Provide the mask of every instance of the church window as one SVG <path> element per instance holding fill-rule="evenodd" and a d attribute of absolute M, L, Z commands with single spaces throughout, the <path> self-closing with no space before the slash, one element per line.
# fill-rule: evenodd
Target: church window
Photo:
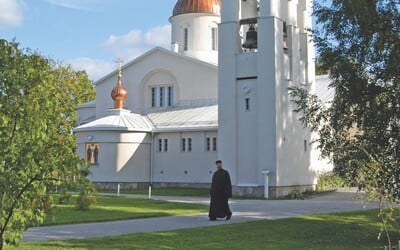
<path fill-rule="evenodd" d="M 206 151 L 211 151 L 211 139 L 212 138 L 208 137 L 206 139 Z"/>
<path fill-rule="evenodd" d="M 168 139 L 164 139 L 164 152 L 167 152 L 168 150 Z"/>
<path fill-rule="evenodd" d="M 162 152 L 162 139 L 159 139 L 158 142 L 158 151 L 161 152 Z"/>
<path fill-rule="evenodd" d="M 173 86 L 169 86 L 168 89 L 168 102 L 167 104 L 169 107 L 172 106 L 174 101 L 173 102 L 174 98 L 174 90 Z"/>
<path fill-rule="evenodd" d="M 181 141 L 181 148 L 182 152 L 185 152 L 186 150 L 186 138 L 182 138 Z"/>
<path fill-rule="evenodd" d="M 245 98 L 245 110 L 248 111 L 250 110 L 250 98 Z"/>
<path fill-rule="evenodd" d="M 169 107 L 173 106 L 174 102 L 174 86 L 163 85 L 161 86 L 155 87 L 151 87 L 151 107 L 154 108 L 165 107 Z"/>
<path fill-rule="evenodd" d="M 152 89 L 151 87 L 151 104 L 153 108 L 156 107 L 157 107 L 157 88 L 153 87 Z"/>
<path fill-rule="evenodd" d="M 213 151 L 217 151 L 217 138 L 215 137 L 213 137 Z"/>
<path fill-rule="evenodd" d="M 181 141 L 181 151 L 184 152 L 188 152 L 192 151 L 192 138 L 182 138 Z"/>
<path fill-rule="evenodd" d="M 211 43 L 212 49 L 213 50 L 217 50 L 218 48 L 218 32 L 217 28 L 211 28 L 211 39 L 212 45 Z"/>
<path fill-rule="evenodd" d="M 307 152 L 307 140 L 304 140 L 304 152 Z"/>
<path fill-rule="evenodd" d="M 187 147 L 187 151 L 190 151 L 188 152 L 192 151 L 192 138 L 188 138 L 187 141 L 187 145 L 188 143 Z"/>
<path fill-rule="evenodd" d="M 165 87 L 160 87 L 160 92 L 159 101 L 159 105 L 160 107 L 164 107 L 165 105 Z"/>
<path fill-rule="evenodd" d="M 183 50 L 186 51 L 188 50 L 188 39 L 189 33 L 188 28 L 185 28 L 184 31 L 184 46 Z"/>

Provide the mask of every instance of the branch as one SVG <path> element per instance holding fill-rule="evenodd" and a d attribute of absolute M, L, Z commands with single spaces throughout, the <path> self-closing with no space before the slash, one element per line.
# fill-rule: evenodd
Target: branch
<path fill-rule="evenodd" d="M 13 214 L 15 207 L 17 203 L 17 201 L 25 192 L 29 187 L 31 185 L 36 181 L 39 179 L 37 177 L 33 177 L 22 189 L 17 196 L 9 211 L 9 212 L 4 224 L 2 225 L 1 232 L 3 232 L 5 231 L 10 220 Z"/>

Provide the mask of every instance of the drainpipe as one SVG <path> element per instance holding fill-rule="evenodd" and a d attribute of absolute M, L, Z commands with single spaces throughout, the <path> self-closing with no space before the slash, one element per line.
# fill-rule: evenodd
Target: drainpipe
<path fill-rule="evenodd" d="M 150 181 L 149 188 L 149 192 L 148 196 L 150 200 L 151 199 L 152 193 L 153 176 L 154 162 L 154 133 L 152 130 L 151 134 L 150 149 Z"/>

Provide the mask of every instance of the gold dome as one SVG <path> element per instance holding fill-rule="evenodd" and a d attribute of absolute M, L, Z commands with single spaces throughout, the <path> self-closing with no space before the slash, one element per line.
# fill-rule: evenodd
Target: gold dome
<path fill-rule="evenodd" d="M 209 13 L 213 14 L 220 15 L 221 4 L 221 0 L 178 0 L 173 10 L 173 16 L 175 16 L 190 13 Z"/>
<path fill-rule="evenodd" d="M 112 89 L 111 96 L 114 101 L 114 109 L 123 109 L 124 107 L 124 103 L 127 98 L 128 94 L 127 90 L 123 87 L 122 82 L 122 72 L 121 67 L 120 65 L 119 69 L 117 85 Z"/>

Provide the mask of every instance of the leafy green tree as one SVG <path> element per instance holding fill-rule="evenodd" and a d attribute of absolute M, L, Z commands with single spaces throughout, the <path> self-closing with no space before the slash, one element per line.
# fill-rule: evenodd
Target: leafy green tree
<path fill-rule="evenodd" d="M 399 201 L 400 189 L 400 14 L 400 1 L 388 0 L 333 0 L 327 4 L 325 1 L 320 0 L 316 3 L 314 12 L 318 25 L 315 34 L 315 38 L 320 64 L 324 70 L 329 70 L 331 81 L 330 87 L 335 89 L 335 95 L 332 103 L 328 106 L 302 88 L 293 88 L 291 94 L 298 108 L 297 112 L 303 112 L 301 121 L 319 135 L 318 144 L 323 156 L 331 159 L 338 174 L 367 192 L 369 198 L 380 201 L 381 207 L 380 215 L 383 223 L 383 228 L 390 244 L 390 235 L 387 230 L 389 224 L 396 219 L 393 215 L 394 205 Z"/>
<path fill-rule="evenodd" d="M 0 250 L 5 243 L 17 244 L 26 228 L 43 222 L 46 210 L 50 209 L 51 203 L 49 193 L 50 189 L 58 186 L 58 190 L 62 190 L 68 186 L 77 185 L 84 187 L 89 184 L 85 177 L 89 173 L 86 164 L 80 160 L 75 151 L 75 138 L 70 131 L 76 123 L 76 105 L 94 98 L 94 90 L 85 72 L 75 72 L 69 67 L 63 67 L 37 53 L 28 50 L 20 49 L 17 43 L 0 39 L 0 185 Z"/>

